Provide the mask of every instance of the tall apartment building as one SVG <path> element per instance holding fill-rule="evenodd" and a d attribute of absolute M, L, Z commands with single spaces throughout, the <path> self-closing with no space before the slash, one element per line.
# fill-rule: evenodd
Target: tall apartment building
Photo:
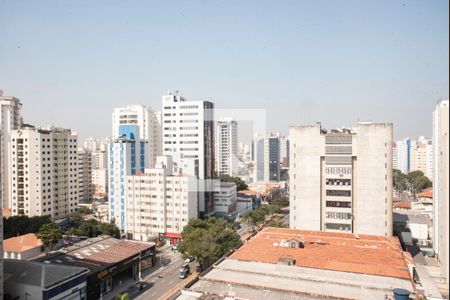
<path fill-rule="evenodd" d="M 141 140 L 139 136 L 139 125 L 119 125 L 119 137 L 109 144 L 108 156 L 109 160 L 109 182 L 108 186 L 109 200 L 109 220 L 114 219 L 117 225 L 122 232 L 126 232 L 126 211 L 127 207 L 126 196 L 126 190 L 125 188 L 127 175 L 133 175 L 141 173 L 150 166 L 149 159 L 147 155 L 149 151 L 149 144 L 148 140 Z"/>
<path fill-rule="evenodd" d="M 149 143 L 148 153 L 146 154 L 150 164 L 154 164 L 156 160 L 156 156 L 161 155 L 162 152 L 161 147 L 162 144 L 161 139 L 161 129 L 159 112 L 153 111 L 150 107 L 143 105 L 128 105 L 124 107 L 115 108 L 112 117 L 112 121 L 113 139 L 120 138 L 120 126 L 125 125 L 137 125 L 139 129 L 138 137 L 142 141 L 147 140 Z"/>
<path fill-rule="evenodd" d="M 433 175 L 433 146 L 432 140 L 428 140 L 421 136 L 416 140 L 412 140 L 408 138 L 395 142 L 393 146 L 393 168 L 401 171 L 402 173 L 407 174 L 414 171 L 422 171 L 428 178 L 432 179 Z"/>
<path fill-rule="evenodd" d="M 20 128 L 22 124 L 21 111 L 22 105 L 19 99 L 9 96 L 3 96 L 2 90 L 0 92 L 0 129 L 1 133 L 0 154 L 0 182 L 1 184 L 0 199 L 3 199 L 3 207 L 7 208 L 11 208 L 11 193 L 10 189 L 12 176 L 11 171 L 11 131 Z"/>
<path fill-rule="evenodd" d="M 407 138 L 398 141 L 394 144 L 396 144 L 396 165 L 398 169 L 399 170 L 404 174 L 409 174 L 411 171 L 412 151 L 416 146 L 415 141 L 410 139 L 411 138 Z"/>
<path fill-rule="evenodd" d="M 232 176 L 236 173 L 238 165 L 238 135 L 237 122 L 232 119 L 222 119 L 217 122 L 216 133 L 216 152 L 215 156 L 216 160 L 216 170 L 218 174 L 224 174 Z"/>
<path fill-rule="evenodd" d="M 273 181 L 277 182 L 280 181 L 280 145 L 279 136 L 275 134 L 268 134 L 263 137 L 257 137 L 254 143 L 254 157 L 255 161 L 254 174 L 254 182 L 262 182 L 260 181 L 269 182 Z"/>
<path fill-rule="evenodd" d="M 432 181 L 433 175 L 433 144 L 431 139 L 426 140 L 422 135 L 414 144 L 415 146 L 411 148 L 411 163 L 410 161 L 411 171 L 421 171 Z"/>
<path fill-rule="evenodd" d="M 94 187 L 92 183 L 92 171 L 93 167 L 92 160 L 92 153 L 90 150 L 79 148 L 78 151 L 78 191 L 79 203 L 85 203 L 91 201 L 94 193 Z"/>
<path fill-rule="evenodd" d="M 90 138 L 84 141 L 84 149 L 91 152 L 91 163 L 92 167 L 91 174 L 91 181 L 94 195 L 96 193 L 108 193 L 108 146 L 110 142 L 111 142 L 109 138 L 99 139 Z"/>
<path fill-rule="evenodd" d="M 126 185 L 127 221 L 127 234 L 128 238 L 142 241 L 148 241 L 153 237 L 161 237 L 172 238 L 175 244 L 180 237 L 183 230 L 191 218 L 197 218 L 198 210 L 198 196 L 195 177 L 173 172 L 173 164 L 171 156 L 158 156 L 155 168 L 146 169 L 144 174 L 127 175 Z"/>
<path fill-rule="evenodd" d="M 96 139 L 91 137 L 84 141 L 83 148 L 92 151 L 90 152 L 103 151 L 107 151 L 108 147 L 108 146 L 111 141 L 109 138 L 100 139 Z"/>
<path fill-rule="evenodd" d="M 212 102 L 204 101 L 186 101 L 186 99 L 178 95 L 170 93 L 162 97 L 162 111 L 163 155 L 168 156 L 172 156 L 175 164 L 183 169 L 183 173 L 196 176 L 199 180 L 199 217 L 205 217 L 214 214 L 213 184 L 211 180 L 214 176 L 215 171 L 214 144 L 214 106 Z"/>
<path fill-rule="evenodd" d="M 290 126 L 289 137 L 291 143 L 290 168 L 290 227 L 295 229 L 350 232 L 359 234 L 392 235 L 392 157 L 393 129 L 392 124 L 359 123 L 355 129 L 336 129 L 328 132 L 318 124 L 310 126 Z"/>
<path fill-rule="evenodd" d="M 443 274 L 448 285 L 449 281 L 449 100 L 438 102 L 433 114 L 433 131 L 434 153 L 434 172 L 433 181 L 434 219 L 433 246 L 441 265 Z"/>
<path fill-rule="evenodd" d="M 36 216 L 49 215 L 53 218 L 61 218 L 75 211 L 78 206 L 78 177 L 77 134 L 68 129 L 52 127 L 44 128 L 37 128 L 29 126 L 11 132 L 11 163 L 12 179 L 11 190 L 12 194 L 11 215 L 19 215 Z"/>
<path fill-rule="evenodd" d="M 92 177 L 91 179 L 93 187 L 93 193 L 108 193 L 108 155 L 107 151 L 97 150 L 91 153 L 92 163 Z"/>
<path fill-rule="evenodd" d="M 398 151 L 396 143 L 394 141 L 393 146 L 393 169 L 399 170 L 398 157 Z"/>
<path fill-rule="evenodd" d="M 281 136 L 279 140 L 280 154 L 280 164 L 281 168 L 286 169 L 290 168 L 289 167 L 289 140 L 287 137 Z"/>

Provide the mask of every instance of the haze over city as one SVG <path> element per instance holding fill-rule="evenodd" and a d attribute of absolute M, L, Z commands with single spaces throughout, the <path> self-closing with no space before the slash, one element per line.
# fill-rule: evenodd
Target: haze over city
<path fill-rule="evenodd" d="M 24 102 L 23 115 L 27 123 L 42 125 L 52 124 L 76 130 L 81 141 L 90 136 L 103 137 L 111 135 L 111 115 L 113 108 L 127 104 L 146 104 L 157 110 L 161 107 L 161 97 L 169 90 L 177 90 L 189 100 L 211 100 L 219 108 L 267 108 L 269 130 L 287 133 L 288 126 L 294 124 L 308 124 L 320 121 L 327 127 L 354 126 L 358 119 L 394 123 L 394 138 L 425 136 L 431 137 L 431 115 L 423 112 L 432 110 L 438 100 L 448 99 L 448 41 L 448 1 L 335 1 L 246 1 L 216 2 L 212 1 L 160 2 L 81 1 L 61 3 L 49 1 L 7 1 L 0 5 L 0 87 L 6 95 L 14 95 Z"/>

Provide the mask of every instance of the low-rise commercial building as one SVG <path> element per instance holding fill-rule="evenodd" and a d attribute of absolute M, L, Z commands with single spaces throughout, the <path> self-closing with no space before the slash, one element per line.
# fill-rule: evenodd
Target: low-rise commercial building
<path fill-rule="evenodd" d="M 87 300 L 101 298 L 100 292 L 105 295 L 113 291 L 116 287 L 120 286 L 121 281 L 128 279 L 139 280 L 141 276 L 142 271 L 155 265 L 155 258 L 156 252 L 154 243 L 148 243 L 116 239 L 108 236 L 101 236 L 76 243 L 44 257 L 40 257 L 37 261 L 48 263 L 50 265 L 56 265 L 88 268 L 89 272 L 87 274 Z"/>
<path fill-rule="evenodd" d="M 215 299 L 295 299 L 393 299 L 394 289 L 402 289 L 415 294 L 415 285 L 413 275 L 415 266 L 410 254 L 403 251 L 397 238 L 393 237 L 296 230 L 277 228 L 265 228 L 255 236 L 229 256 L 217 264 L 195 284 L 185 290 L 182 297 L 189 296 L 193 299 L 207 299 L 206 295 Z"/>
<path fill-rule="evenodd" d="M 64 299 L 77 300 L 81 300 L 86 299 L 87 280 L 88 268 L 74 267 L 44 263 L 5 259 L 4 264 L 4 269 L 5 277 L 4 286 L 5 294 L 11 299 L 40 300 L 60 300 Z"/>
<path fill-rule="evenodd" d="M 3 250 L 4 248 L 3 257 L 7 259 L 28 260 L 39 255 L 43 253 L 44 247 L 42 241 L 33 233 L 23 235 L 19 236 L 10 238 L 3 241 Z"/>
<path fill-rule="evenodd" d="M 236 184 L 228 182 L 220 182 L 219 186 L 216 188 L 216 192 L 214 192 L 214 196 L 216 216 L 221 217 L 225 217 L 229 219 L 235 219 L 237 212 L 237 199 Z"/>
<path fill-rule="evenodd" d="M 256 209 L 261 203 L 262 199 L 261 194 L 255 191 L 251 190 L 242 190 L 237 193 L 237 211 L 239 215 L 241 215 L 246 212 L 249 211 Z"/>

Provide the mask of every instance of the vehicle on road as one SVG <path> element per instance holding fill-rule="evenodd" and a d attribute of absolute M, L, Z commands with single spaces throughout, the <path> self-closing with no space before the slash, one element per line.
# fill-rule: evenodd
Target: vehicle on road
<path fill-rule="evenodd" d="M 185 261 L 185 263 L 189 263 L 195 260 L 195 257 L 193 256 L 189 256 Z"/>
<path fill-rule="evenodd" d="M 190 273 L 190 269 L 188 268 L 184 268 L 180 269 L 179 278 L 181 279 L 183 279 L 187 278 L 187 277 Z"/>

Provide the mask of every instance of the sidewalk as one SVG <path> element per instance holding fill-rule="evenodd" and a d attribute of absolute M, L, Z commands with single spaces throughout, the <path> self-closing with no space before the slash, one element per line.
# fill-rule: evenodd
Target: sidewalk
<path fill-rule="evenodd" d="M 143 290 L 139 290 L 139 283 L 144 284 L 146 290 L 152 286 L 148 285 L 150 284 L 143 282 L 149 279 L 156 276 L 163 271 L 164 271 L 167 266 L 165 260 L 171 259 L 175 258 L 178 254 L 171 251 L 171 247 L 166 245 L 158 249 L 155 265 L 152 267 L 143 271 L 141 275 L 141 280 L 137 280 L 129 279 L 122 283 L 121 287 L 115 287 L 111 292 L 106 295 L 103 295 L 103 300 L 114 300 L 119 294 L 124 292 L 128 294 L 130 298 Z"/>

